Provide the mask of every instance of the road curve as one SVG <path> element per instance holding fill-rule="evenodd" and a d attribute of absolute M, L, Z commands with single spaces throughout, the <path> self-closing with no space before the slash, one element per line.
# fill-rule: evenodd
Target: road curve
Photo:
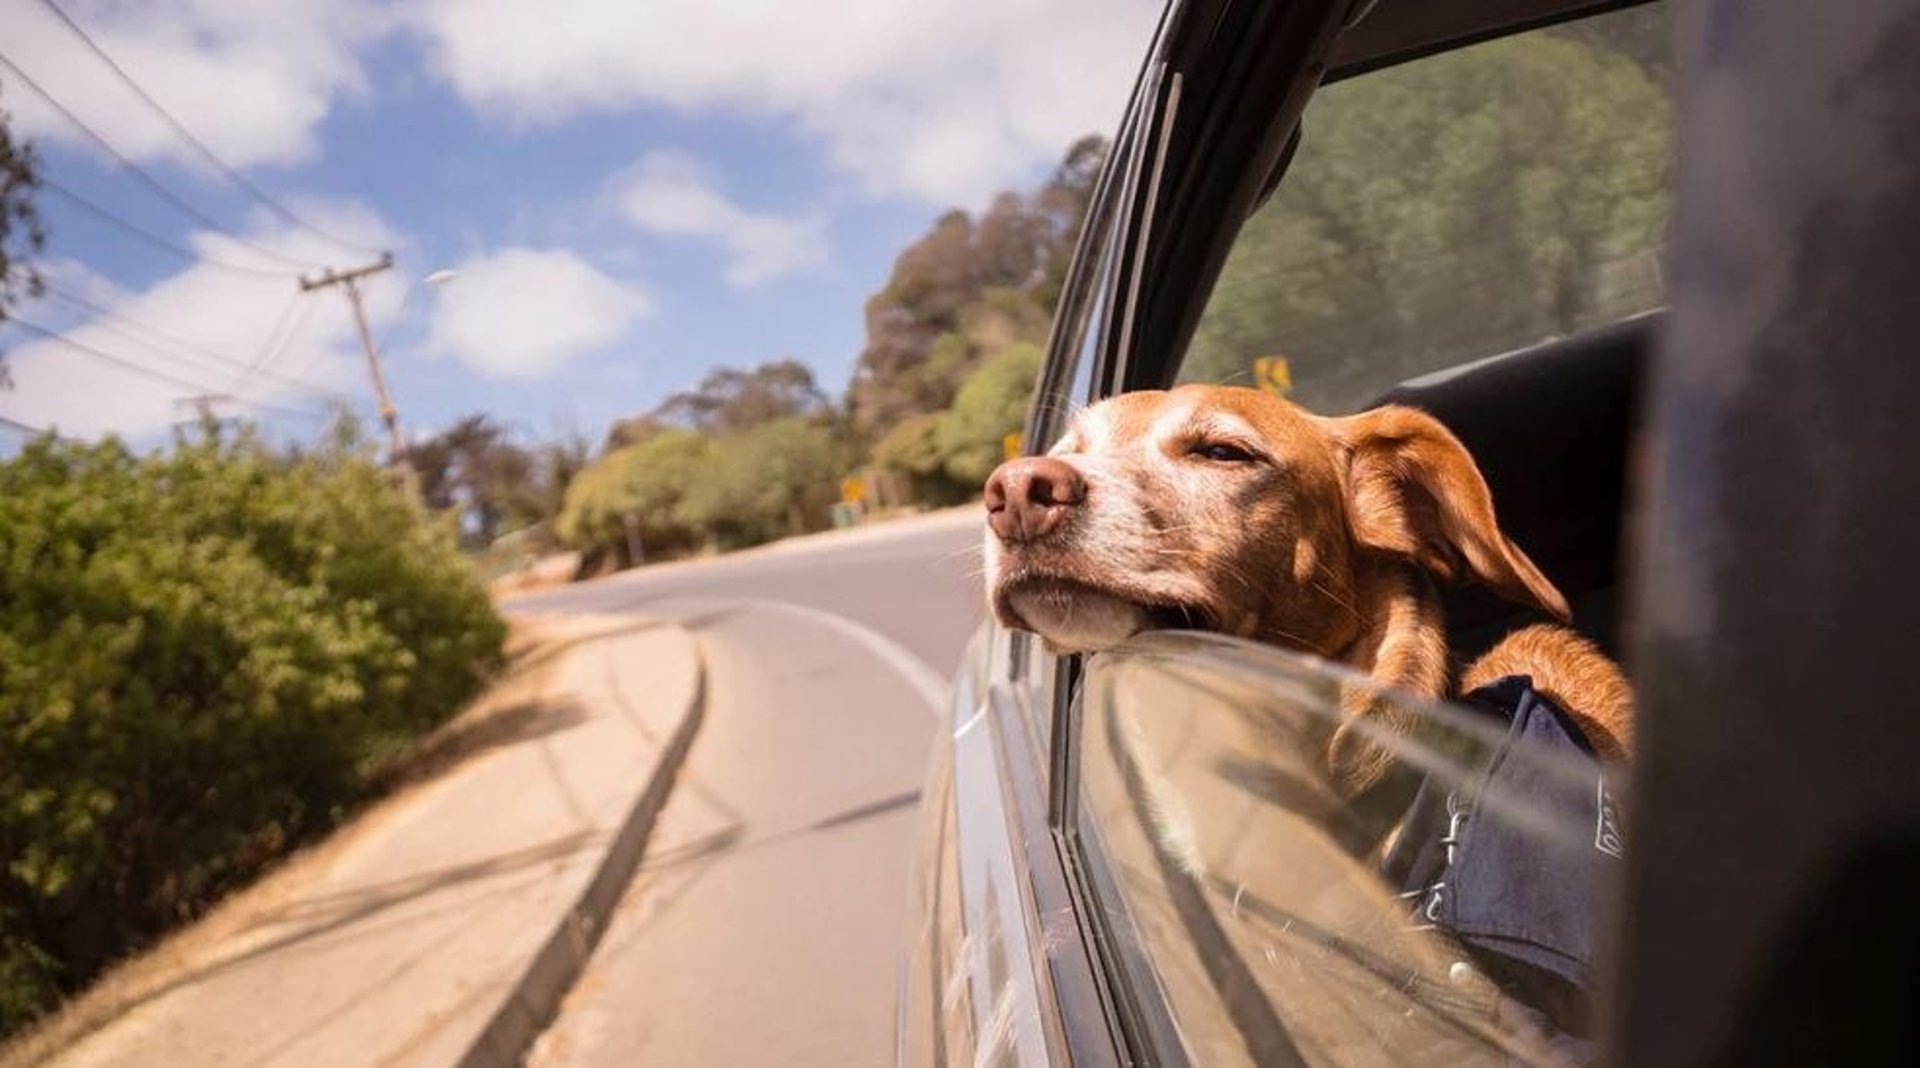
<path fill-rule="evenodd" d="M 984 616 L 979 575 L 983 517 L 976 506 L 949 510 L 836 535 L 818 535 L 732 555 L 637 569 L 604 579 L 511 598 L 505 606 L 512 612 L 609 612 L 650 610 L 655 603 L 672 597 L 780 601 L 834 614 L 887 636 L 915 654 L 944 679 L 957 667 L 966 641 Z"/>
<path fill-rule="evenodd" d="M 693 630 L 704 650 L 709 682 L 706 719 L 649 845 L 648 853 L 585 973 L 529 1061 L 541 1066 L 761 1064 L 856 1066 L 890 1062 L 895 982 L 910 934 L 910 866 L 919 791 L 930 743 L 942 717 L 946 683 L 982 614 L 977 574 L 978 514 L 961 512 L 705 562 L 651 569 L 515 600 L 513 611 L 633 611 L 676 619 Z"/>

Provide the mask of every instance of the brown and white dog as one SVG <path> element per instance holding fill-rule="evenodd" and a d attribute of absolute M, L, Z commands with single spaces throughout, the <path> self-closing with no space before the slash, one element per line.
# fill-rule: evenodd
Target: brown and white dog
<path fill-rule="evenodd" d="M 1354 667 L 1379 684 L 1432 698 L 1463 692 L 1510 674 L 1526 674 L 1576 720 L 1602 758 L 1626 759 L 1633 744 L 1633 696 L 1620 670 L 1593 645 L 1566 627 L 1536 624 L 1510 635 L 1453 680 L 1439 597 L 1430 579 L 1475 580 L 1565 622 L 1570 612 L 1564 596 L 1499 529 L 1489 489 L 1464 446 L 1437 419 L 1412 408 L 1386 407 L 1344 418 L 1320 418 L 1274 395 L 1243 388 L 1191 385 L 1119 395 L 1083 410 L 1049 455 L 1004 463 L 986 483 L 985 567 L 991 608 L 1003 625 L 1038 632 L 1056 652 L 1104 650 L 1141 630 L 1170 626 L 1210 630 L 1310 653 Z M 1356 687 L 1342 700 L 1342 724 L 1328 743 L 1329 770 L 1350 789 L 1362 789 L 1380 778 L 1390 758 L 1345 729 L 1362 716 L 1383 716 L 1389 729 L 1408 729 L 1398 705 Z"/>

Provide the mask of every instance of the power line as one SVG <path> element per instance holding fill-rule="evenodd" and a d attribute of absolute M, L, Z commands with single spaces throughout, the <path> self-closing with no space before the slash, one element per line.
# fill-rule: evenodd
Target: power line
<path fill-rule="evenodd" d="M 78 23 L 53 0 L 42 0 L 43 5 L 51 11 L 133 92 L 205 161 L 234 184 L 285 220 L 329 241 L 344 250 L 372 255 L 374 250 L 349 242 L 315 226 L 290 210 L 216 155 L 208 146 L 143 87 L 90 36 Z"/>
<path fill-rule="evenodd" d="M 254 375 L 264 375 L 285 380 L 297 380 L 286 374 L 274 371 L 269 366 L 278 360 L 311 317 L 317 305 L 316 301 L 300 301 L 297 294 L 284 309 L 280 323 L 251 363 L 234 381 L 233 388 L 239 389 L 246 385 Z M 297 319 L 293 315 L 297 303 L 299 311 Z M 316 392 L 329 392 L 323 389 Z"/>
<path fill-rule="evenodd" d="M 138 331 L 147 337 L 134 339 L 143 344 L 152 344 L 155 339 L 194 358 L 219 365 L 218 373 L 237 372 L 243 376 L 256 371 L 292 387 L 314 393 L 326 393 L 325 389 L 313 383 L 262 369 L 243 359 L 222 353 L 106 307 L 81 295 L 57 285 L 44 284 L 45 291 L 58 300 L 112 323 L 118 323 Z M 269 342 L 278 337 L 280 328 L 291 315 L 293 304 L 302 298 L 297 292 L 289 301 L 269 337 Z M 125 336 L 133 336 L 125 331 L 119 331 Z"/>
<path fill-rule="evenodd" d="M 36 436 L 50 432 L 48 428 L 38 427 L 0 415 L 0 427 L 14 430 L 32 436 Z"/>
<path fill-rule="evenodd" d="M 291 273 L 283 269 L 269 269 L 238 264 L 190 250 L 126 219 L 50 178 L 42 176 L 39 181 L 42 188 L 63 198 L 73 205 L 128 234 L 160 249 L 192 262 L 202 263 L 230 272 L 285 280 Z"/>
<path fill-rule="evenodd" d="M 41 337 L 64 345 L 84 354 L 152 379 L 199 394 L 216 392 L 203 383 L 192 381 L 100 349 L 16 316 L 10 316 L 8 322 Z M 308 418 L 319 414 L 310 409 L 299 409 L 260 400 L 256 398 L 239 398 L 257 408 Z"/>
<path fill-rule="evenodd" d="M 276 357 L 290 336 L 287 329 L 293 319 L 301 294 L 295 291 L 286 301 L 265 338 L 252 358 L 243 365 L 240 376 L 236 381 L 236 385 L 255 373 L 263 370 L 270 359 Z"/>
<path fill-rule="evenodd" d="M 315 267 L 319 264 L 290 257 L 243 238 L 180 196 L 120 151 L 109 141 L 56 98 L 23 70 L 9 57 L 0 52 L 0 65 L 5 67 L 73 125 L 87 135 L 118 162 L 119 166 L 138 179 L 157 195 L 204 225 L 270 258 L 297 268 Z"/>
<path fill-rule="evenodd" d="M 284 351 L 286 343 L 296 336 L 311 317 L 316 306 L 314 302 L 309 302 L 303 305 L 304 310 L 301 317 L 290 330 L 288 337 L 281 347 Z M 322 351 L 316 347 L 291 373 L 303 375 L 313 367 Z M 277 360 L 282 353 L 276 352 L 270 360 Z"/>

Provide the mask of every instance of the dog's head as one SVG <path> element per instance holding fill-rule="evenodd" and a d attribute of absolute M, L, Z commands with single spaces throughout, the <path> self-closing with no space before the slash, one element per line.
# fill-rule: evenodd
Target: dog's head
<path fill-rule="evenodd" d="M 986 575 L 992 611 L 1007 626 L 1038 632 L 1058 651 L 1090 651 L 1110 646 L 1141 630 L 1168 627 L 1214 630 L 1333 657 L 1367 625 L 1359 596 L 1360 567 L 1381 557 L 1410 563 L 1444 579 L 1478 579 L 1505 596 L 1566 618 L 1566 600 L 1497 526 L 1489 490 L 1465 448 L 1436 420 L 1412 408 L 1388 407 L 1345 418 L 1320 418 L 1276 396 L 1243 388 L 1191 385 L 1172 390 L 1122 394 L 1085 409 L 1048 455 L 1004 463 L 987 481 Z"/>

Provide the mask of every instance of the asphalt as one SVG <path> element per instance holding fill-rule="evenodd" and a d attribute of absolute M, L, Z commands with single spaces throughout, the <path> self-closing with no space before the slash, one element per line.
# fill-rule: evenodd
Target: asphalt
<path fill-rule="evenodd" d="M 654 609 L 673 598 L 699 598 L 704 603 L 753 600 L 779 602 L 830 614 L 883 635 L 907 650 L 944 680 L 958 667 L 966 642 L 984 617 L 979 575 L 982 518 L 976 505 L 841 533 L 790 540 L 762 549 L 704 560 L 637 569 L 596 581 L 513 598 L 506 605 L 513 612 L 642 612 L 659 615 Z"/>
<path fill-rule="evenodd" d="M 638 873 L 556 1021 L 533 1049 L 534 1065 L 879 1065 L 890 1063 L 896 980 L 910 937 L 910 880 L 919 795 L 930 745 L 943 715 L 948 681 L 983 614 L 977 576 L 978 514 L 962 511 L 705 562 L 642 570 L 513 602 L 516 612 L 635 612 L 679 623 L 700 641 L 708 672 L 705 720 L 650 840 Z"/>

